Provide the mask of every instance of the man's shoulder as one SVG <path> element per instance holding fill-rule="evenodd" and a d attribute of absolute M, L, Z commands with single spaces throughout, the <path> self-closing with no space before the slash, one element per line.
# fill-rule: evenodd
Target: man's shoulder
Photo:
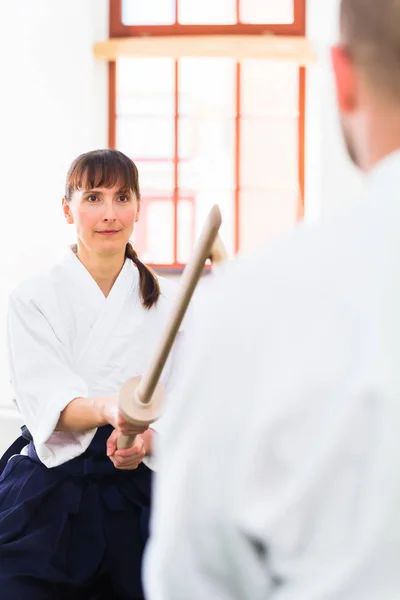
<path fill-rule="evenodd" d="M 222 337 L 231 335 L 232 327 L 236 335 L 250 342 L 276 334 L 280 338 L 283 332 L 291 330 L 291 337 L 307 339 L 308 331 L 317 328 L 324 332 L 329 323 L 333 324 L 358 303 L 362 292 L 357 275 L 368 261 L 364 248 L 356 241 L 366 236 L 355 228 L 356 220 L 351 217 L 299 226 L 291 232 L 249 254 L 233 260 L 215 280 L 208 305 L 210 309 L 207 317 L 210 321 L 210 329 L 217 329 Z"/>
<path fill-rule="evenodd" d="M 273 285 L 314 285 L 318 282 L 324 285 L 335 277 L 340 278 L 343 264 L 350 253 L 354 242 L 355 231 L 351 219 L 342 218 L 330 221 L 311 224 L 301 224 L 292 231 L 261 247 L 254 252 L 239 257 L 228 267 L 220 277 L 225 280 L 225 285 L 237 286 L 241 280 L 251 287 L 246 289 L 244 285 L 240 285 L 242 292 L 256 291 Z"/>

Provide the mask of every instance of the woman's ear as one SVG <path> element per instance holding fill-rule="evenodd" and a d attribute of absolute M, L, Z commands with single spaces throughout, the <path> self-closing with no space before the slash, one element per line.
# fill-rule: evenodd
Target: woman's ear
<path fill-rule="evenodd" d="M 69 203 L 65 197 L 63 197 L 62 200 L 62 205 L 64 214 L 67 224 L 73 224 L 74 222 L 73 216 L 70 208 L 70 204 Z"/>
<path fill-rule="evenodd" d="M 137 203 L 137 208 L 135 218 L 135 222 L 137 222 L 139 221 L 140 213 L 141 203 L 139 200 Z"/>

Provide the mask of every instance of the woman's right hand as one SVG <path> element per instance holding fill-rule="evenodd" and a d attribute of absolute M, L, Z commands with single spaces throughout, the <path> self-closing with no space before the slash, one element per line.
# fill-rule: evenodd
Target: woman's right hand
<path fill-rule="evenodd" d="M 143 433 L 148 429 L 148 425 L 136 425 L 129 422 L 125 419 L 119 411 L 118 402 L 118 396 L 111 396 L 109 397 L 104 397 L 101 408 L 103 417 L 106 422 L 111 425 L 123 435 L 134 435 Z"/>
<path fill-rule="evenodd" d="M 137 468 L 146 455 L 146 444 L 143 436 L 137 435 L 133 444 L 131 447 L 123 449 L 118 449 L 118 438 L 120 434 L 118 430 L 114 430 L 107 441 L 107 455 L 114 464 L 115 468 L 125 470 L 133 470 Z"/>

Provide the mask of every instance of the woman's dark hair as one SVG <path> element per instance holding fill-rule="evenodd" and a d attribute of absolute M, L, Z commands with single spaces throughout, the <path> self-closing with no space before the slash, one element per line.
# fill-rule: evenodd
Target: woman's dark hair
<path fill-rule="evenodd" d="M 113 149 L 103 149 L 89 152 L 78 156 L 73 162 L 67 175 L 65 194 L 66 201 L 70 201 L 72 193 L 77 190 L 90 189 L 101 187 L 111 188 L 117 185 L 123 190 L 130 191 L 134 193 L 138 201 L 140 201 L 139 177 L 138 170 L 133 161 L 121 152 Z M 160 295 L 160 289 L 158 279 L 151 269 L 142 263 L 139 259 L 136 252 L 130 243 L 127 243 L 125 252 L 125 256 L 133 261 L 139 271 L 141 300 L 144 307 L 149 308 L 155 305 Z"/>

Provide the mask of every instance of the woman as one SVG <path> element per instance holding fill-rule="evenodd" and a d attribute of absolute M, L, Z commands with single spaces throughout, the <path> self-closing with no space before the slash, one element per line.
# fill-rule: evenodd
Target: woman
<path fill-rule="evenodd" d="M 143 599 L 140 573 L 142 555 L 146 539 L 150 503 L 151 471 L 144 463 L 151 454 L 153 430 L 131 426 L 118 414 L 118 392 L 128 378 L 144 373 L 173 302 L 174 286 L 166 279 L 158 279 L 138 258 L 129 241 L 140 214 L 140 196 L 137 168 L 129 158 L 116 150 L 99 150 L 82 155 L 75 160 L 68 173 L 63 209 L 67 223 L 76 225 L 77 241 L 60 264 L 20 285 L 11 295 L 8 322 L 8 332 L 11 378 L 17 404 L 27 427 L 31 442 L 18 440 L 4 458 L 5 467 L 0 479 L 0 600 L 63 598 Z M 160 379 L 168 391 L 172 385 L 181 333 Z M 138 434 L 132 448 L 119 451 L 116 443 L 119 433 Z"/>

